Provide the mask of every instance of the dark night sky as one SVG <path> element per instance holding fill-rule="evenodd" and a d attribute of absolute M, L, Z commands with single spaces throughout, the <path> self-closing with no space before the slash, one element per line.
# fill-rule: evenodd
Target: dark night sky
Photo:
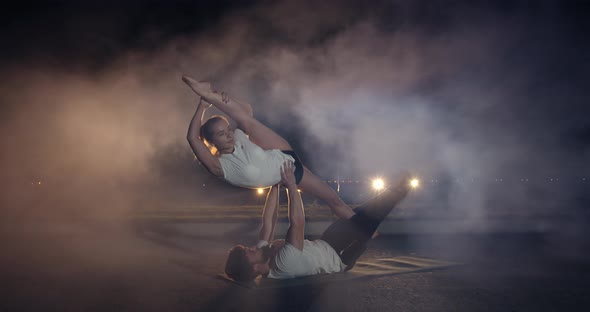
<path fill-rule="evenodd" d="M 2 12 L 3 36 L 5 40 L 5 48 L 2 53 L 4 61 L 54 62 L 64 66 L 100 66 L 131 50 L 149 50 L 165 44 L 176 36 L 197 33 L 209 24 L 214 23 L 226 12 L 249 5 L 247 1 L 240 1 L 240 5 L 232 4 L 228 1 L 53 1 L 25 2 L 18 1 Z"/>
<path fill-rule="evenodd" d="M 195 36 L 220 26 L 220 21 L 224 16 L 276 4 L 272 1 L 149 1 L 20 1 L 7 4 L 1 14 L 3 46 L 1 53 L 3 64 L 47 62 L 67 67 L 87 67 L 95 69 L 130 51 L 154 51 L 181 36 Z M 503 55 L 508 63 L 527 63 L 543 67 L 538 74 L 552 76 L 551 80 L 566 80 L 570 83 L 581 82 L 585 76 L 588 61 L 583 52 L 589 47 L 585 35 L 589 29 L 588 15 L 590 8 L 586 1 L 370 1 L 327 1 L 327 6 L 334 6 L 333 14 L 342 14 L 338 23 L 314 29 L 315 33 L 304 38 L 295 36 L 262 17 L 252 22 L 269 29 L 261 34 L 269 41 L 280 42 L 293 47 L 300 46 L 317 45 L 335 36 L 352 24 L 367 19 L 373 19 L 380 30 L 394 32 L 405 27 L 413 28 L 434 35 L 441 34 L 461 24 L 463 19 L 478 18 L 487 19 L 491 22 L 509 19 L 516 21 L 515 27 L 524 28 L 529 34 L 528 38 L 517 44 L 509 55 Z M 311 1 L 304 1 L 294 6 L 302 16 L 315 9 Z"/>
<path fill-rule="evenodd" d="M 307 163 L 326 179 L 338 172 L 354 176 L 367 176 L 388 169 L 410 168 L 429 176 L 441 175 L 481 177 L 499 173 L 514 177 L 563 175 L 575 177 L 590 173 L 590 112 L 588 97 L 590 5 L 585 1 L 392 1 L 176 1 L 66 1 L 16 2 L 3 8 L 1 15 L 0 98 L 2 105 L 2 164 L 8 177 L 34 178 L 80 175 L 101 181 L 116 176 L 125 183 L 150 176 L 180 176 L 181 181 L 204 174 L 195 170 L 184 136 L 193 108 L 188 104 L 194 97 L 178 79 L 183 72 L 205 78 L 254 102 L 258 118 L 290 139 Z"/>

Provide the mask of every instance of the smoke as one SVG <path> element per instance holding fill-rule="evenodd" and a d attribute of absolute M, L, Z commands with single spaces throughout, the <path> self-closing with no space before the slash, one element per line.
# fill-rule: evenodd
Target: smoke
<path fill-rule="evenodd" d="M 361 9 L 356 16 L 343 7 L 307 4 L 296 11 L 289 2 L 263 8 L 255 8 L 230 17 L 222 23 L 224 32 L 212 41 L 196 39 L 197 50 L 204 51 L 221 46 L 227 51 L 216 57 L 229 65 L 213 73 L 196 69 L 194 75 L 215 77 L 223 87 L 253 102 L 258 119 L 296 138 L 311 167 L 321 176 L 331 178 L 338 172 L 342 175 L 365 178 L 377 175 L 390 175 L 404 169 L 417 173 L 426 181 L 444 181 L 443 197 L 435 196 L 430 205 L 455 210 L 456 215 L 481 220 L 490 214 L 499 216 L 515 209 L 524 214 L 540 214 L 576 204 L 574 193 L 565 191 L 571 184 L 549 185 L 550 178 L 574 179 L 588 170 L 583 157 L 562 140 L 562 135 L 586 123 L 585 117 L 571 115 L 572 111 L 580 111 L 585 99 L 573 90 L 576 83 L 557 74 L 547 76 L 553 66 L 572 66 L 567 62 L 554 57 L 568 51 L 568 38 L 562 38 L 561 32 L 567 31 L 516 10 L 510 14 L 489 6 L 460 10 L 410 21 L 403 14 L 413 15 L 414 6 L 400 2 L 394 6 L 376 5 L 381 10 Z M 552 47 L 542 46 L 543 39 L 553 42 Z M 547 14 L 549 8 L 540 7 L 540 14 Z M 538 193 L 552 193 L 544 198 Z M 450 211 L 442 209 L 441 216 Z"/>
<path fill-rule="evenodd" d="M 518 8 L 507 12 L 489 5 L 469 7 L 424 6 L 403 1 L 366 3 L 325 1 L 321 3 L 287 1 L 235 9 L 195 31 L 160 37 L 156 28 L 139 35 L 145 41 L 163 39 L 147 48 L 118 46 L 109 40 L 109 51 L 116 56 L 85 68 L 82 63 L 63 69 L 46 59 L 4 67 L 0 96 L 3 104 L 2 129 L 4 188 L 9 194 L 4 200 L 12 215 L 115 219 L 127 216 L 139 204 L 156 198 L 205 197 L 196 187 L 212 179 L 195 163 L 185 139 L 187 125 L 195 110 L 194 94 L 179 81 L 182 73 L 213 81 L 214 85 L 254 104 L 255 116 L 287 137 L 317 174 L 329 180 L 336 175 L 366 178 L 409 170 L 419 175 L 434 194 L 428 207 L 444 207 L 438 215 L 449 214 L 481 220 L 505 207 L 516 207 L 528 213 L 542 204 L 562 206 L 574 199 L 568 192 L 556 192 L 547 198 L 537 195 L 547 190 L 547 178 L 589 170 L 584 160 L 588 153 L 562 141 L 562 136 L 583 126 L 587 118 L 577 113 L 588 99 L 576 92 L 576 82 L 551 69 L 562 66 L 572 67 L 570 61 L 555 57 L 572 52 L 562 34 L 568 27 L 545 23 L 542 17 L 551 16 L 550 8 L 538 7 L 539 18 L 524 15 Z M 428 183 L 435 180 L 446 181 L 443 187 Z M 530 184 L 517 184 L 526 177 Z M 222 183 L 212 182 L 215 187 L 224 188 Z"/>

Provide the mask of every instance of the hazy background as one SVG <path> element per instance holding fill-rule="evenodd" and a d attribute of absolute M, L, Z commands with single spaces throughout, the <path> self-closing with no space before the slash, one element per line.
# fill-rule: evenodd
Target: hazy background
<path fill-rule="evenodd" d="M 364 181 L 376 176 L 387 176 L 406 169 L 418 174 L 424 181 L 422 201 L 426 208 L 481 222 L 498 211 L 513 216 L 564 214 L 578 219 L 582 228 L 587 217 L 590 140 L 587 77 L 589 66 L 587 5 L 582 2 L 534 1 L 298 1 L 190 2 L 134 1 L 78 4 L 62 1 L 18 5 L 2 13 L 3 44 L 0 74 L 2 203 L 3 220 L 66 220 L 110 225 L 145 205 L 169 201 L 214 202 L 216 196 L 239 191 L 211 177 L 194 159 L 186 140 L 186 129 L 196 107 L 195 96 L 180 80 L 182 73 L 213 81 L 213 85 L 253 104 L 255 116 L 287 138 L 312 170 L 327 181 L 338 176 Z"/>

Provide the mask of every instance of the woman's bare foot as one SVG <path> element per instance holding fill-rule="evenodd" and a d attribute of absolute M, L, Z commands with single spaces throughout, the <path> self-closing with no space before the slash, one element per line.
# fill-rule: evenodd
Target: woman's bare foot
<path fill-rule="evenodd" d="M 212 88 L 210 82 L 198 81 L 188 76 L 183 76 L 182 79 L 195 93 L 203 98 L 207 102 L 213 105 L 238 123 L 238 127 L 247 123 L 251 123 L 253 116 L 251 110 L 246 109 L 245 106 L 235 101 L 225 92 L 218 92 Z"/>
<path fill-rule="evenodd" d="M 208 102 L 215 105 L 223 104 L 223 100 L 221 95 L 213 90 L 210 83 L 205 81 L 198 81 L 189 76 L 183 75 L 182 79 L 194 92 L 203 98 Z"/>

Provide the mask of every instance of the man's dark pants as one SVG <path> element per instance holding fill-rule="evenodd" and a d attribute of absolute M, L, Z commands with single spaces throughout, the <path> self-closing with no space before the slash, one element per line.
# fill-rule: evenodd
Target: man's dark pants
<path fill-rule="evenodd" d="M 324 232 L 320 238 L 330 244 L 340 256 L 344 264 L 347 264 L 347 270 L 351 269 L 357 260 L 366 248 L 366 244 L 372 237 L 376 230 L 379 226 L 392 210 L 405 196 L 406 192 L 401 189 L 396 189 L 392 190 L 387 190 L 360 206 L 354 209 L 356 214 L 349 219 L 341 219 L 331 224 Z"/>

